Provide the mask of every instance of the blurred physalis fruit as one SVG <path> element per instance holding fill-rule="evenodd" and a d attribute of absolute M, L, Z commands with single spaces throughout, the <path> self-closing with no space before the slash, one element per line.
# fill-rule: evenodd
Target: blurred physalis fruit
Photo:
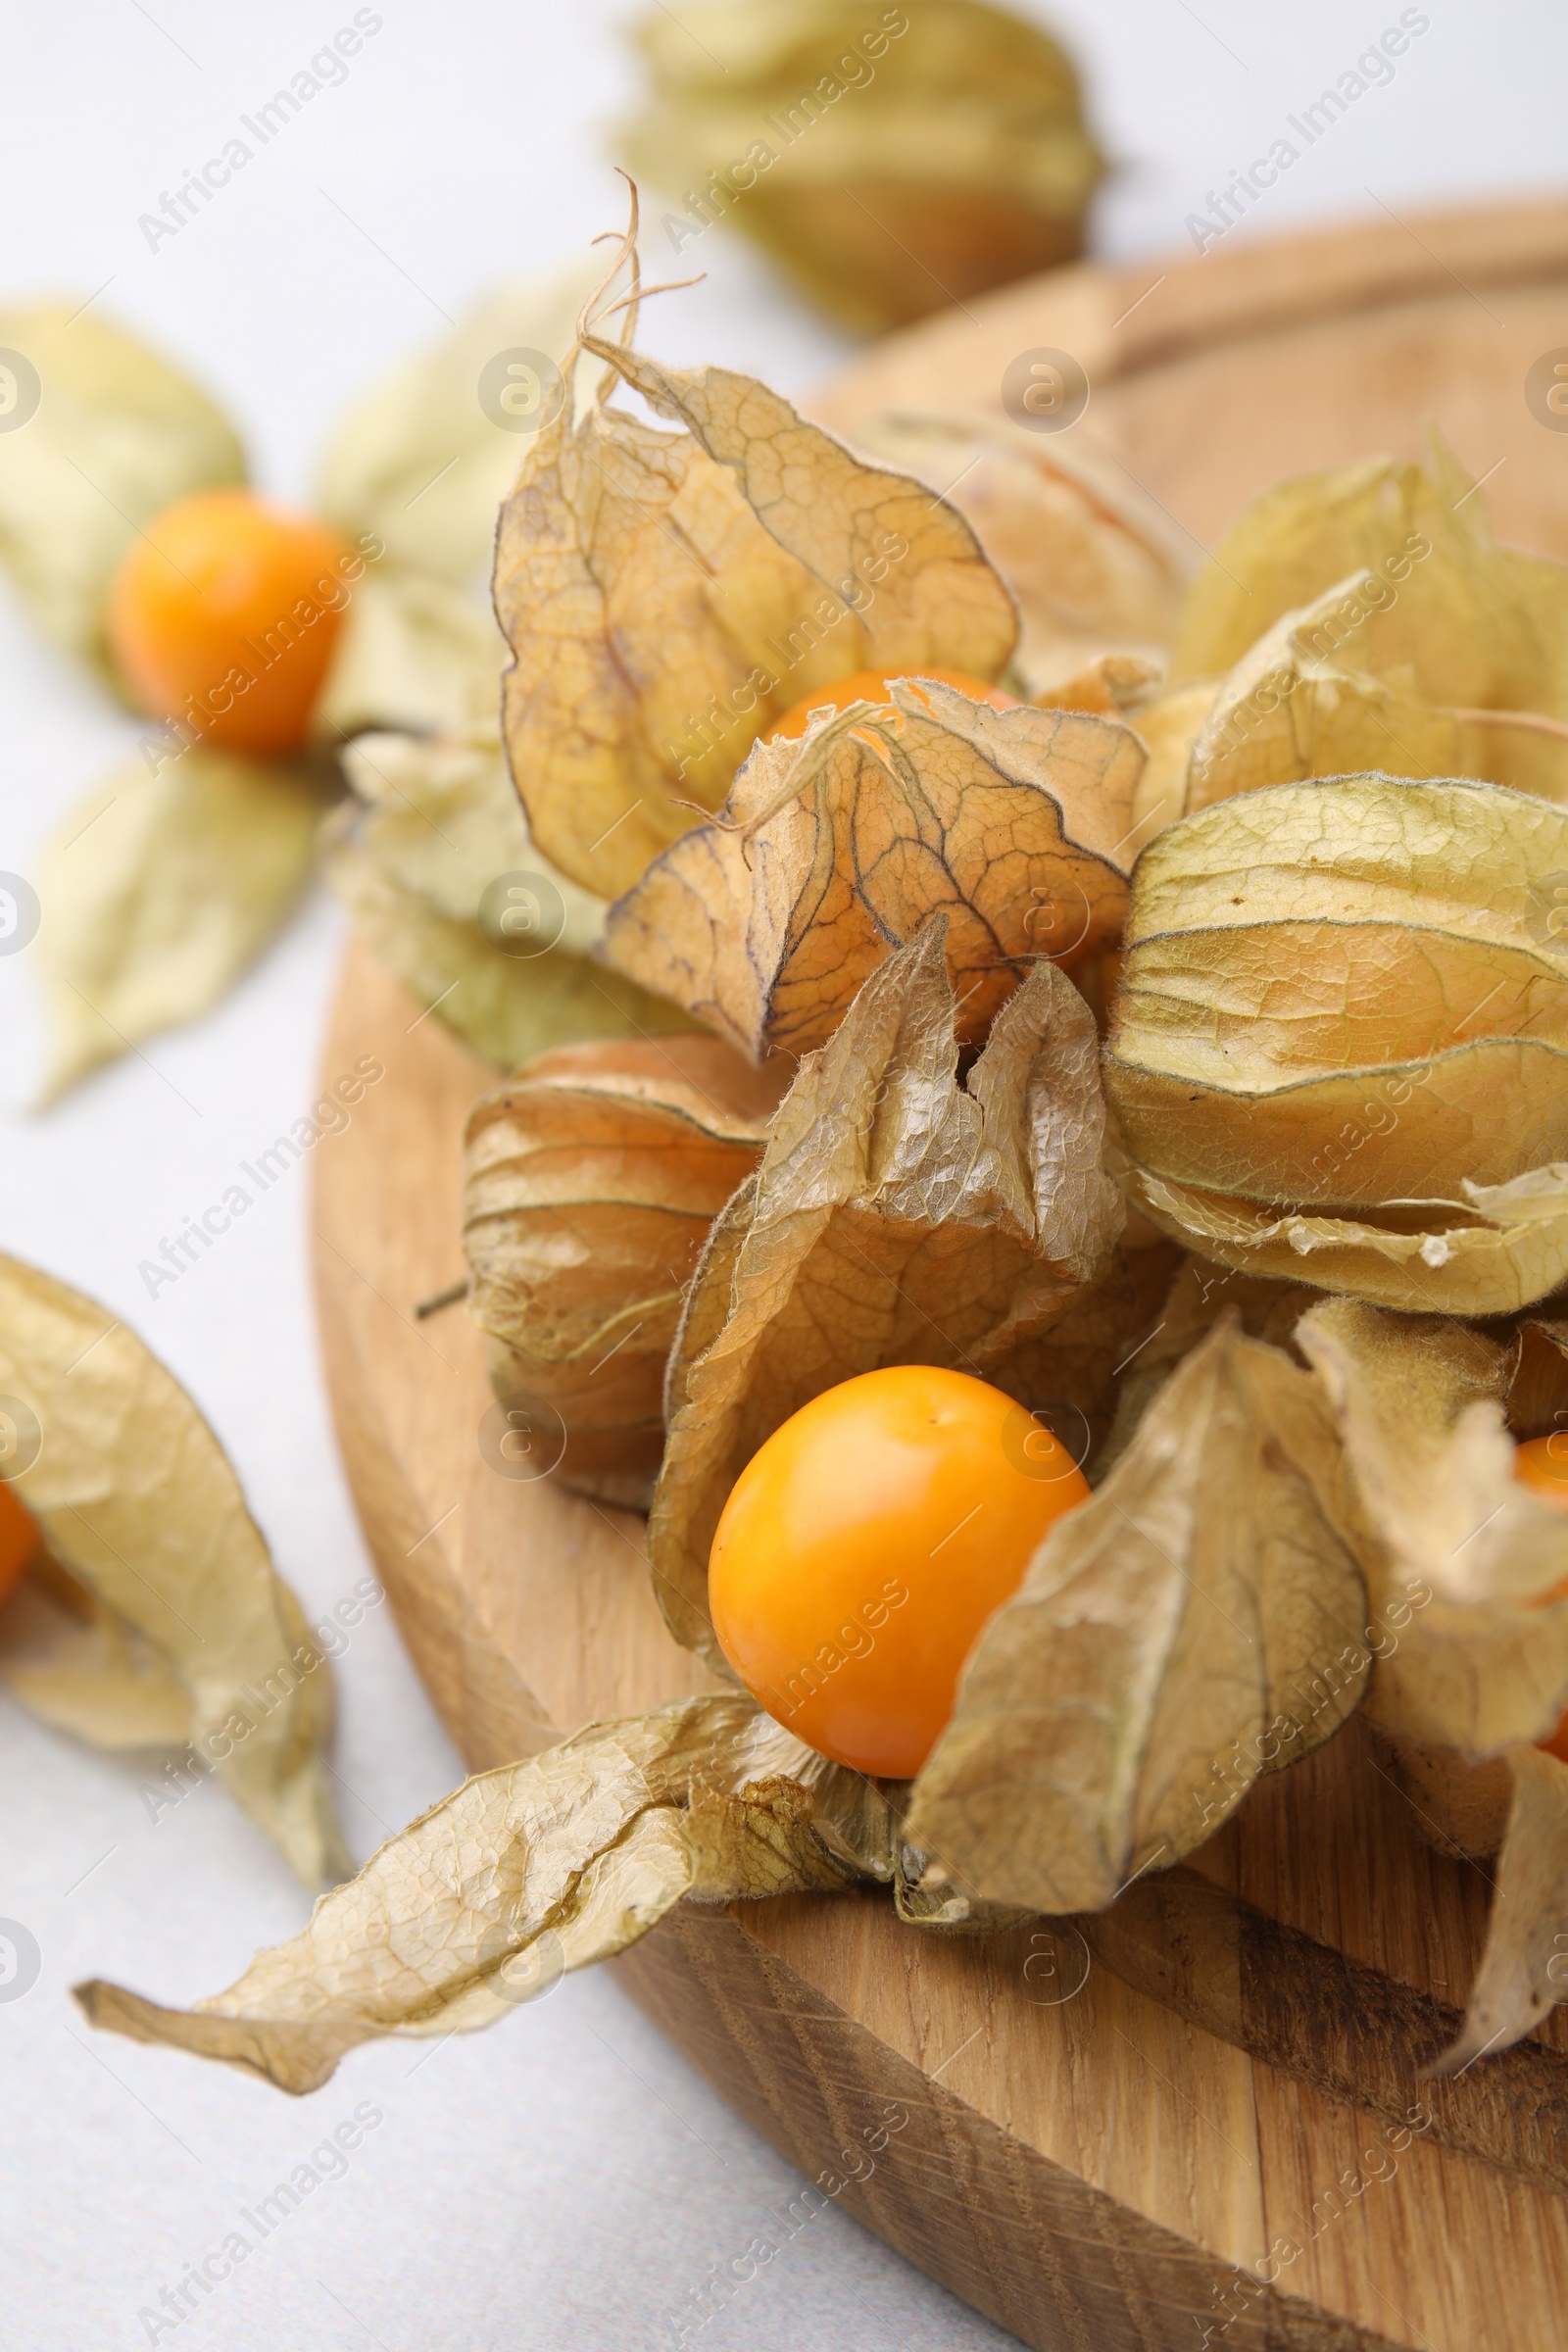
<path fill-rule="evenodd" d="M 920 1769 L 952 1712 L 959 1670 L 984 1622 L 1012 1593 L 1053 1523 L 1091 1493 L 1071 1455 L 1027 1408 L 989 1384 L 950 1369 L 914 1364 L 877 1369 L 823 1392 L 775 1430 L 741 1473 L 725 1504 L 710 1550 L 709 1595 L 715 1634 L 729 1661 L 760 1705 L 805 1741 L 839 1762 L 877 1776 L 908 1778 Z"/>
<path fill-rule="evenodd" d="M 108 634 L 113 661 L 131 698 L 146 710 L 225 748 L 263 756 L 283 756 L 302 748 L 363 558 L 326 527 L 274 507 L 244 489 L 226 488 L 196 493 L 165 509 L 133 546 L 114 581 L 109 600 Z"/>
<path fill-rule="evenodd" d="M 794 704 L 768 731 L 769 739 L 797 739 L 804 735 L 812 716 L 845 710 L 858 701 L 893 709 L 886 690 L 891 679 L 906 676 L 917 683 L 920 678 L 929 678 L 959 691 L 971 700 L 1001 710 L 1019 707 L 1016 697 L 978 677 L 960 670 L 936 667 L 915 671 L 862 669 L 821 686 Z"/>
<path fill-rule="evenodd" d="M 1514 1466 L 1516 1478 L 1533 1493 L 1562 1507 L 1568 1507 L 1568 1433 L 1556 1432 L 1521 1443 L 1516 1449 Z"/>
<path fill-rule="evenodd" d="M 0 1478 L 0 1597 L 7 1593 L 18 1580 L 38 1547 L 40 1537 L 38 1525 L 7 1482 Z"/>

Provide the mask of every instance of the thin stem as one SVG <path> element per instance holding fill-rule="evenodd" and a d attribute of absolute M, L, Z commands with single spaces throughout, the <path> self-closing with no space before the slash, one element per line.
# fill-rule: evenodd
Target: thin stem
<path fill-rule="evenodd" d="M 1460 721 L 1476 724 L 1516 727 L 1568 741 L 1568 724 L 1542 713 L 1498 709 L 1454 708 L 1452 714 Z"/>

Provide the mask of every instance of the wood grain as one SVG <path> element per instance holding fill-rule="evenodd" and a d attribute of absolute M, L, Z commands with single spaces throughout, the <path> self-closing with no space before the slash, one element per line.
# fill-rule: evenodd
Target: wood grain
<path fill-rule="evenodd" d="M 1486 1869 L 1434 1851 L 1370 1741 L 1353 1730 L 1265 1786 L 1185 1872 L 1136 1886 L 1109 1919 L 950 1939 L 903 1927 L 874 1893 L 682 1911 L 615 1965 L 623 1983 L 727 2098 L 845 2209 L 1032 2346 L 1178 2352 L 1207 2339 L 1243 2349 L 1429 2346 L 1432 2352 L 1547 2352 L 1568 2303 L 1566 2039 L 1559 2029 L 1440 2089 L 1414 2071 L 1449 2030 L 1473 1972 L 1489 1892 Z M 843 428 L 919 383 L 931 406 L 995 405 L 1003 367 L 1022 348 L 1066 347 L 1089 366 L 1099 440 L 1200 546 L 1278 474 L 1381 448 L 1415 453 L 1420 414 L 1434 413 L 1478 474 L 1505 536 L 1568 557 L 1568 449 L 1525 408 L 1522 377 L 1540 352 L 1568 343 L 1568 211 L 1556 206 L 1400 222 L 1130 270 L 1077 270 L 994 296 L 879 345 L 814 410 Z M 479 1340 L 460 1309 L 416 1324 L 412 1306 L 458 1278 L 459 1132 L 490 1075 L 358 952 L 350 956 L 324 1057 L 328 1081 L 370 1053 L 387 1073 L 317 1156 L 317 1268 L 323 1347 L 343 1449 L 371 1545 L 434 1700 L 474 1767 L 532 1750 L 590 1719 L 641 1709 L 709 1681 L 666 1636 L 649 1590 L 639 1520 L 494 1471 L 478 1444 L 488 1403 Z M 1396 2116 L 1418 2100 L 1433 2118 L 1403 2145 Z"/>

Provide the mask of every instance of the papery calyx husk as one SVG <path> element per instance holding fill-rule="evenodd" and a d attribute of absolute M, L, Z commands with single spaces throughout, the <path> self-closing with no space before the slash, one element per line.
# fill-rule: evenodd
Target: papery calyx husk
<path fill-rule="evenodd" d="M 1139 713 L 1152 756 L 1140 789 L 1136 839 L 1143 846 L 1166 823 L 1237 792 L 1368 768 L 1416 778 L 1471 777 L 1568 801 L 1568 567 L 1496 543 L 1487 520 L 1484 496 L 1434 431 L 1428 468 L 1377 457 L 1285 481 L 1255 500 L 1230 531 L 1184 602 L 1168 690 Z"/>
<path fill-rule="evenodd" d="M 692 1025 L 678 1009 L 591 959 L 604 929 L 605 904 L 554 868 L 533 844 L 508 777 L 495 724 L 476 722 L 457 735 L 427 738 L 378 733 L 359 738 L 343 755 L 353 796 L 328 820 L 324 830 L 325 876 L 372 950 L 422 1005 L 492 1064 L 506 1071 L 561 1044 L 603 1038 L 647 1036 Z"/>
<path fill-rule="evenodd" d="M 539 280 L 497 286 L 444 335 L 379 379 L 341 418 L 322 457 L 318 508 L 346 537 L 371 541 L 381 552 L 357 591 L 315 718 L 318 732 L 333 742 L 366 728 L 448 732 L 493 717 L 504 647 L 487 593 L 497 511 L 513 484 L 530 423 L 551 399 L 555 370 L 571 346 L 576 316 L 603 269 L 583 260 Z"/>
<path fill-rule="evenodd" d="M 1529 2034 L 1567 1993 L 1562 1923 L 1568 1906 L 1568 1766 L 1555 1754 L 1528 1745 L 1510 1749 L 1503 1760 L 1510 1791 L 1506 1827 L 1498 1856 L 1486 1942 L 1470 1992 L 1463 2029 L 1435 2071 L 1450 2074 L 1462 2073 L 1478 2059 L 1515 2043 Z"/>
<path fill-rule="evenodd" d="M 45 917 L 36 948 L 50 1021 L 51 1049 L 41 1093 L 49 1101 L 150 1036 L 199 1017 L 220 1000 L 283 926 L 308 883 L 323 800 L 320 783 L 302 762 L 257 760 L 195 745 L 150 768 L 141 758 L 115 771 L 86 803 L 75 808 L 45 851 L 37 877 Z"/>
<path fill-rule="evenodd" d="M 1568 1517 L 1518 1481 L 1504 1408 L 1519 1408 L 1521 1364 L 1531 1336 L 1559 1359 L 1540 1388 L 1562 1396 L 1561 1325 L 1550 1321 L 1501 1336 L 1446 1320 L 1396 1316 L 1346 1298 L 1318 1304 L 1298 1327 L 1298 1343 L 1320 1375 L 1341 1424 L 1348 1466 L 1370 1539 L 1364 1547 L 1375 1668 L 1366 1713 L 1393 1741 L 1400 1777 L 1465 1809 L 1453 1822 L 1463 1847 L 1497 1842 L 1488 1817 L 1502 1812 L 1502 1833 L 1485 1949 L 1469 1996 L 1464 2027 L 1442 2069 L 1455 2072 L 1527 2034 L 1565 1990 L 1558 1939 L 1568 1897 L 1568 1765 L 1535 1743 L 1558 1738 L 1568 1702 Z"/>
<path fill-rule="evenodd" d="M 1363 1549 L 1373 1621 L 1390 1621 L 1397 1638 L 1381 1646 L 1368 1711 L 1374 1721 L 1399 1739 L 1455 1749 L 1473 1762 L 1503 1754 L 1512 1745 L 1550 1737 L 1568 1706 L 1568 1518 L 1514 1478 L 1514 1446 L 1503 1419 L 1518 1345 L 1446 1318 L 1404 1316 L 1342 1298 L 1317 1304 L 1297 1327 L 1296 1343 L 1318 1372 L 1338 1417 L 1349 1470 L 1370 1540 Z"/>
<path fill-rule="evenodd" d="M 115 685 L 104 630 L 108 592 L 121 564 L 145 526 L 176 500 L 199 490 L 244 483 L 246 468 L 240 443 L 220 411 L 168 361 L 83 304 L 61 303 L 0 314 L 0 345 L 20 357 L 29 375 L 16 368 L 16 408 L 0 443 L 0 559 L 51 639 L 91 664 L 106 684 Z M 31 400 L 33 374 L 37 380 L 37 409 L 19 419 L 17 410 Z"/>
<path fill-rule="evenodd" d="M 738 1694 L 686 1698 L 641 1717 L 592 1726 L 551 1751 L 476 1776 L 386 1842 L 354 1880 L 321 1898 L 303 1934 L 259 1955 L 233 1986 L 186 2011 L 168 2009 L 102 1981 L 75 1988 L 88 2018 L 101 2027 L 235 2064 L 298 2094 L 319 2087 L 349 2049 L 386 2035 L 428 2038 L 484 2028 L 552 1988 L 562 1975 L 627 1948 L 684 1897 L 712 1903 L 891 1880 L 896 1824 L 875 1784 L 813 1753 Z"/>
<path fill-rule="evenodd" d="M 865 10 L 848 0 L 700 0 L 679 19 L 651 13 L 636 31 L 656 83 L 652 105 L 619 131 L 619 153 L 686 209 L 665 214 L 661 226 L 678 253 L 719 218 L 764 246 L 810 298 L 855 328 L 879 333 L 992 286 L 1069 261 L 1081 250 L 1084 213 L 1105 165 L 1084 122 L 1078 75 L 1065 50 L 1041 27 L 981 0 L 922 0 L 919 8 Z"/>
<path fill-rule="evenodd" d="M 331 1673 L 289 1588 L 277 1576 L 226 1457 L 189 1397 L 134 1336 L 96 1302 L 13 1258 L 0 1258 L 0 1388 L 30 1414 L 37 1438 L 32 1461 L 11 1483 L 39 1525 L 63 1584 L 45 1565 L 32 1607 L 23 1619 L 8 1613 L 6 1645 L 17 1668 L 5 1678 L 49 1720 L 69 1725 L 91 1700 L 104 1706 L 103 1743 L 132 1737 L 186 1740 L 310 1886 L 350 1868 L 320 1754 L 332 1727 Z M 173 1722 L 175 1692 L 183 1699 L 183 1729 Z"/>
<path fill-rule="evenodd" d="M 1125 1152 L 1128 1197 L 1155 1225 L 1208 1256 L 1261 1275 L 1303 1280 L 1411 1311 L 1512 1312 L 1568 1278 L 1568 950 L 1554 930 L 1556 879 L 1568 871 L 1568 812 L 1502 787 L 1360 775 L 1244 794 L 1185 819 L 1151 843 L 1135 869 L 1123 971 L 1104 1078 Z"/>
<path fill-rule="evenodd" d="M 715 1214 L 757 1165 L 790 1064 L 755 1071 L 716 1037 L 677 1037 L 571 1046 L 545 1054 L 472 1107 L 465 1132 L 464 1242 L 470 1273 L 469 1312 L 492 1339 L 491 1381 L 503 1402 L 522 1408 L 541 1403 L 565 1425 L 560 1480 L 608 1500 L 647 1507 L 663 1444 L 662 1378 L 683 1294 Z"/>
<path fill-rule="evenodd" d="M 881 1365 L 932 1361 L 975 1374 L 1020 1399 L 1019 1432 L 1027 1436 L 1030 1409 L 1071 1408 L 1062 1441 L 1082 1459 L 1103 1427 L 1133 1301 L 1117 1251 L 1121 1204 L 1100 1162 L 1103 1120 L 1093 1017 L 1068 979 L 1042 963 L 999 1013 L 986 1046 L 961 1084 L 941 917 L 871 975 L 829 1044 L 807 1058 L 775 1117 L 760 1168 L 718 1217 L 692 1284 L 669 1363 L 666 1402 L 669 1436 L 650 1526 L 650 1558 L 659 1599 L 676 1639 L 720 1662 L 707 1612 L 708 1553 L 733 1480 L 772 1431 L 826 1388 Z"/>
<path fill-rule="evenodd" d="M 1104 1909 L 1133 1875 L 1172 1864 L 1209 1838 L 1262 1771 L 1292 1764 L 1332 1734 L 1361 1699 L 1372 1658 L 1362 1643 L 1367 1598 L 1352 1540 L 1338 1505 L 1340 1440 L 1318 1386 L 1280 1349 L 1243 1336 L 1230 1312 L 1172 1371 L 1095 1496 L 1058 1522 L 1034 1557 L 1018 1592 L 987 1623 L 961 1673 L 954 1716 L 914 1784 L 906 1835 L 984 1897 L 1048 1913 Z"/>
<path fill-rule="evenodd" d="M 584 320 L 582 346 L 679 429 L 673 435 L 599 403 L 576 415 L 569 385 L 560 414 L 534 436 L 498 528 L 495 606 L 514 658 L 503 678 L 503 723 L 511 770 L 540 851 L 585 888 L 609 899 L 629 887 L 662 850 L 721 802 L 751 744 L 807 692 L 858 669 L 956 668 L 990 680 L 1007 664 L 1018 630 L 1011 599 L 960 514 L 912 478 L 866 465 L 756 379 L 726 370 L 667 368 L 597 334 Z"/>
<path fill-rule="evenodd" d="M 1152 751 L 1135 805 L 1134 838 L 1143 847 L 1174 819 L 1238 794 L 1278 784 L 1370 769 L 1422 781 L 1465 777 L 1501 784 L 1559 802 L 1568 800 L 1568 724 L 1538 711 L 1457 708 L 1422 694 L 1406 662 L 1378 667 L 1390 653 L 1376 626 L 1389 584 L 1364 570 L 1336 583 L 1313 603 L 1287 612 L 1218 680 L 1178 686 L 1141 707 L 1135 723 Z"/>
<path fill-rule="evenodd" d="M 1019 605 L 1021 633 L 1012 667 L 1030 698 L 1050 693 L 1107 654 L 1145 662 L 1156 675 L 1167 659 L 1188 563 L 1165 515 L 1115 464 L 1078 446 L 1078 435 L 1042 436 L 1007 418 L 916 406 L 922 385 L 912 381 L 910 403 L 855 419 L 853 444 L 874 459 L 915 474 L 965 515 Z"/>
<path fill-rule="evenodd" d="M 1286 613 L 1311 605 L 1351 574 L 1366 574 L 1368 618 L 1357 634 L 1365 655 L 1353 666 L 1387 677 L 1402 672 L 1403 683 L 1431 705 L 1532 711 L 1568 718 L 1568 567 L 1495 542 L 1477 487 L 1435 433 L 1426 468 L 1377 457 L 1285 481 L 1255 500 L 1225 537 L 1186 598 L 1173 660 L 1173 683 L 1228 672 Z"/>
<path fill-rule="evenodd" d="M 721 818 L 685 834 L 610 911 L 603 953 L 611 964 L 703 1019 L 754 1059 L 778 1051 L 799 1054 L 826 1042 L 867 976 L 938 912 L 946 916 L 949 971 L 960 1004 L 959 1034 L 968 1043 L 984 1038 L 1000 1006 L 1042 955 L 1090 957 L 1119 933 L 1127 902 L 1123 841 L 1144 752 L 1127 726 L 1105 717 L 1024 708 L 998 711 L 929 679 L 893 682 L 888 710 L 860 703 L 815 723 L 802 739 L 759 746 L 736 781 Z"/>

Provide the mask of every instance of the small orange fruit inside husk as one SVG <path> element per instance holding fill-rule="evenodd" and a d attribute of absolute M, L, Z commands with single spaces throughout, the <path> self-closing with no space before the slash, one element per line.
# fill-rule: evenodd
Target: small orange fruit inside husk
<path fill-rule="evenodd" d="M 811 718 L 823 713 L 842 711 L 858 701 L 893 708 L 886 691 L 890 681 L 906 677 L 915 682 L 924 677 L 948 686 L 998 710 L 1018 708 L 1018 699 L 992 683 L 962 670 L 929 667 L 913 670 L 858 670 L 813 690 L 795 704 L 768 730 L 768 740 L 797 739 L 805 734 Z"/>

